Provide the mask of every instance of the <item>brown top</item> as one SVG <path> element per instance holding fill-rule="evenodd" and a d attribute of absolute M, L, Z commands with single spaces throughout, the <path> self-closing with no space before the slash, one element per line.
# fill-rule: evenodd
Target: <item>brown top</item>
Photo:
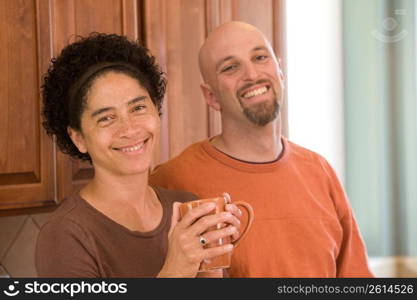
<path fill-rule="evenodd" d="M 219 151 L 207 140 L 191 145 L 178 156 L 156 168 L 150 177 L 151 184 L 173 189 L 187 190 L 196 194 L 201 198 L 209 198 L 227 191 L 233 201 L 244 201 L 250 203 L 254 210 L 254 220 L 251 228 L 245 238 L 233 251 L 231 267 L 228 271 L 231 277 L 364 277 L 373 276 L 368 267 L 366 250 L 350 205 L 347 197 L 333 169 L 323 157 L 283 138 L 283 152 L 279 159 L 265 163 L 254 163 L 238 160 Z"/>
<path fill-rule="evenodd" d="M 147 232 L 132 231 L 114 221 L 94 208 L 77 193 L 65 199 L 51 217 L 42 227 L 38 238 L 36 252 L 36 268 L 40 277 L 155 277 L 161 269 L 165 260 L 168 246 L 168 232 L 170 228 L 173 202 L 184 202 L 196 199 L 196 196 L 190 193 L 179 191 L 172 191 L 157 187 L 153 187 L 163 207 L 163 215 L 160 223 L 154 230 Z"/>

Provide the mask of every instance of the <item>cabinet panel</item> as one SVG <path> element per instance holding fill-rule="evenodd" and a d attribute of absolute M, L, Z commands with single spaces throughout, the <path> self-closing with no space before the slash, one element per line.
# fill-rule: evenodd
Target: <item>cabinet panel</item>
<path fill-rule="evenodd" d="M 198 66 L 198 50 L 206 36 L 205 19 L 206 2 L 202 0 L 173 0 L 169 1 L 157 0 L 155 1 L 145 1 L 146 22 L 145 26 L 146 34 L 146 42 L 152 53 L 157 57 L 160 64 L 167 73 L 168 85 L 163 111 L 162 119 L 161 138 L 159 150 L 155 150 L 154 163 L 158 164 L 178 154 L 187 146 L 192 143 L 207 137 L 209 133 L 208 108 L 202 96 L 199 86 L 201 82 Z"/>
<path fill-rule="evenodd" d="M 53 204 L 55 198 L 54 191 L 53 148 L 52 143 L 42 128 L 40 115 L 41 107 L 40 91 L 39 87 L 41 75 L 46 71 L 51 55 L 49 5 L 47 1 L 22 0 L 18 1 L 0 1 L 0 26 L 1 30 L 0 41 L 0 63 L 2 70 L 0 77 L 0 109 L 3 113 L 0 123 L 0 209 L 31 207 L 41 206 L 49 203 Z"/>

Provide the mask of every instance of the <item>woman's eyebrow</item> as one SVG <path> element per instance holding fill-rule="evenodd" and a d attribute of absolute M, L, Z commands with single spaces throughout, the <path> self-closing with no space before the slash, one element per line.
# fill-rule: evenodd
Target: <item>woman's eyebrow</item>
<path fill-rule="evenodd" d="M 114 107 L 102 107 L 104 108 L 100 108 L 94 111 L 91 115 L 92 118 L 98 115 L 108 111 L 114 109 Z M 148 97 L 146 96 L 140 96 L 128 101 L 127 104 L 127 105 L 131 105 L 138 102 L 143 101 Z"/>
<path fill-rule="evenodd" d="M 112 109 L 114 109 L 114 107 L 105 107 L 101 108 L 93 112 L 91 115 L 92 118 L 100 114 L 108 111 Z"/>
<path fill-rule="evenodd" d="M 131 105 L 140 101 L 144 101 L 147 97 L 148 96 L 141 96 L 137 97 L 133 99 L 128 101 L 128 105 Z"/>

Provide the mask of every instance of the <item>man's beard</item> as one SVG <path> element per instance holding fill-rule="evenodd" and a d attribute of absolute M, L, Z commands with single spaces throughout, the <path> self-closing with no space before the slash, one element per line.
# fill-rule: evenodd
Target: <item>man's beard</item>
<path fill-rule="evenodd" d="M 261 127 L 276 119 L 279 113 L 280 107 L 274 96 L 274 99 L 271 101 L 266 101 L 248 106 L 244 106 L 240 100 L 240 105 L 242 106 L 244 114 L 249 121 L 256 125 Z"/>

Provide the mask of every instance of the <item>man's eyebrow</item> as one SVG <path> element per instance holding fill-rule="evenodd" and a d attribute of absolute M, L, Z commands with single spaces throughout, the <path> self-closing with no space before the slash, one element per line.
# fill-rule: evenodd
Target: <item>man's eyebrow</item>
<path fill-rule="evenodd" d="M 254 48 L 253 47 L 252 51 L 265 50 L 269 51 L 267 50 L 269 49 L 265 46 L 258 46 Z"/>
<path fill-rule="evenodd" d="M 104 107 L 94 111 L 91 115 L 91 117 L 94 117 L 98 115 L 108 111 L 114 109 L 114 107 Z M 148 97 L 146 96 L 140 96 L 128 101 L 127 104 L 127 105 L 131 105 L 138 102 L 143 101 Z"/>

